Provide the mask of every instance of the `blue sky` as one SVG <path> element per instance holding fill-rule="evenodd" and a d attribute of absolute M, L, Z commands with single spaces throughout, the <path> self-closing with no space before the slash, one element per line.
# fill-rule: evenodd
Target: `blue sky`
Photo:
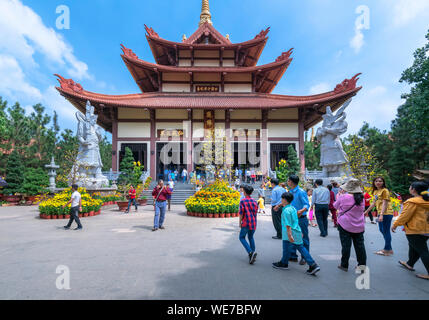
<path fill-rule="evenodd" d="M 241 42 L 251 39 L 263 29 L 270 26 L 269 40 L 260 60 L 260 64 L 272 62 L 284 51 L 294 47 L 293 62 L 273 93 L 293 95 L 307 95 L 331 91 L 335 85 L 359 72 L 363 73 L 358 84 L 364 87 L 348 109 L 349 133 L 357 132 L 364 120 L 381 129 L 388 129 L 401 102 L 401 94 L 410 90 L 407 86 L 398 82 L 403 70 L 411 65 L 415 49 L 424 45 L 426 33 L 429 27 L 429 0 L 375 0 L 371 1 L 341 0 L 304 0 L 300 1 L 270 0 L 260 1 L 210 0 L 210 9 L 215 28 L 225 35 L 230 34 L 231 42 Z M 154 28 L 162 38 L 180 42 L 183 34 L 189 36 L 197 29 L 202 0 L 146 0 L 142 1 L 132 0 L 0 0 L 0 96 L 12 103 L 19 101 L 28 111 L 34 103 L 42 102 L 50 112 L 57 111 L 61 128 L 75 129 L 74 107 L 58 94 L 53 88 L 58 84 L 52 73 L 58 73 L 79 82 L 86 90 L 109 94 L 123 94 L 140 92 L 120 57 L 120 43 L 131 49 L 141 58 L 153 62 L 153 58 L 145 37 L 144 24 Z M 56 7 L 66 5 L 70 10 L 70 30 L 60 30 L 56 29 Z M 356 23 L 363 11 L 356 9 L 365 5 L 369 14 L 365 20 L 359 20 L 364 28 L 356 27 Z"/>

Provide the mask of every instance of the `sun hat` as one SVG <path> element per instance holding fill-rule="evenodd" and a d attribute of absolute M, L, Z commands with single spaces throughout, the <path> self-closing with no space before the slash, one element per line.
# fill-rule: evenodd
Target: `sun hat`
<path fill-rule="evenodd" d="M 351 178 L 353 179 L 350 179 L 340 187 L 340 188 L 349 193 L 362 193 L 362 189 L 361 189 L 359 180 L 355 179 Z"/>

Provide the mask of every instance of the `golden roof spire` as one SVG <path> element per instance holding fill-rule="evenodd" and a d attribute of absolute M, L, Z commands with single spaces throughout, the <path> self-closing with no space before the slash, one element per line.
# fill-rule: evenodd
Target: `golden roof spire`
<path fill-rule="evenodd" d="M 211 14 L 209 8 L 209 0 L 202 0 L 202 10 L 201 12 L 199 26 L 207 22 L 207 23 L 212 24 L 211 18 Z"/>

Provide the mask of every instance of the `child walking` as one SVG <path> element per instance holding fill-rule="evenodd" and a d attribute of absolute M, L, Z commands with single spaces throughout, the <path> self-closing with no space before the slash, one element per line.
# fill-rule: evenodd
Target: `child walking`
<path fill-rule="evenodd" d="M 263 195 L 260 195 L 258 201 L 257 200 L 258 206 L 258 213 L 265 214 L 265 210 L 264 199 L 262 196 Z"/>
<path fill-rule="evenodd" d="M 317 223 L 314 222 L 314 207 L 311 207 L 309 211 L 308 217 L 309 221 L 309 225 L 313 227 L 317 227 Z M 308 189 L 307 192 L 308 197 L 310 205 L 312 203 L 312 199 L 313 189 Z"/>
<path fill-rule="evenodd" d="M 258 207 L 257 202 L 250 197 L 253 192 L 253 187 L 249 185 L 243 185 L 242 187 L 244 195 L 244 198 L 240 201 L 239 210 L 241 231 L 240 232 L 239 239 L 242 244 L 247 252 L 249 257 L 249 263 L 252 264 L 255 262 L 257 255 L 255 247 L 254 234 L 256 230 Z M 246 240 L 246 236 L 248 237 L 249 243 Z"/>
<path fill-rule="evenodd" d="M 292 248 L 297 249 L 301 254 L 303 258 L 307 263 L 310 266 L 306 273 L 310 275 L 315 275 L 320 269 L 320 268 L 313 259 L 303 244 L 303 238 L 301 229 L 298 222 L 298 216 L 297 211 L 291 204 L 294 198 L 293 194 L 289 192 L 286 192 L 281 196 L 282 202 L 281 206 L 283 206 L 281 219 L 282 229 L 283 251 L 283 255 L 281 261 L 272 264 L 273 268 L 287 270 L 288 268 L 288 264 Z"/>

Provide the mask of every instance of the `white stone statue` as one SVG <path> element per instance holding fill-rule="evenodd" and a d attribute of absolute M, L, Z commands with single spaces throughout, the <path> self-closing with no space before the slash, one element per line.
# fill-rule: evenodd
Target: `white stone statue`
<path fill-rule="evenodd" d="M 110 186 L 107 177 L 102 174 L 102 164 L 99 147 L 99 143 L 102 139 L 101 133 L 98 126 L 96 125 L 98 116 L 94 114 L 94 108 L 87 100 L 85 117 L 79 112 L 76 113 L 76 117 L 78 121 L 78 129 L 77 134 L 79 145 L 78 154 L 74 165 L 71 172 L 72 180 L 75 180 L 77 184 L 86 188 L 93 189 Z"/>
<path fill-rule="evenodd" d="M 331 107 L 327 107 L 326 113 L 323 117 L 323 122 L 322 127 L 317 129 L 316 138 L 321 142 L 321 160 L 320 165 L 323 169 L 323 177 L 340 177 L 349 172 L 347 156 L 343 149 L 342 144 L 339 137 L 347 131 L 348 125 L 346 121 L 346 114 L 344 111 L 353 99 L 349 99 L 337 112 L 334 116 L 332 112 Z"/>

